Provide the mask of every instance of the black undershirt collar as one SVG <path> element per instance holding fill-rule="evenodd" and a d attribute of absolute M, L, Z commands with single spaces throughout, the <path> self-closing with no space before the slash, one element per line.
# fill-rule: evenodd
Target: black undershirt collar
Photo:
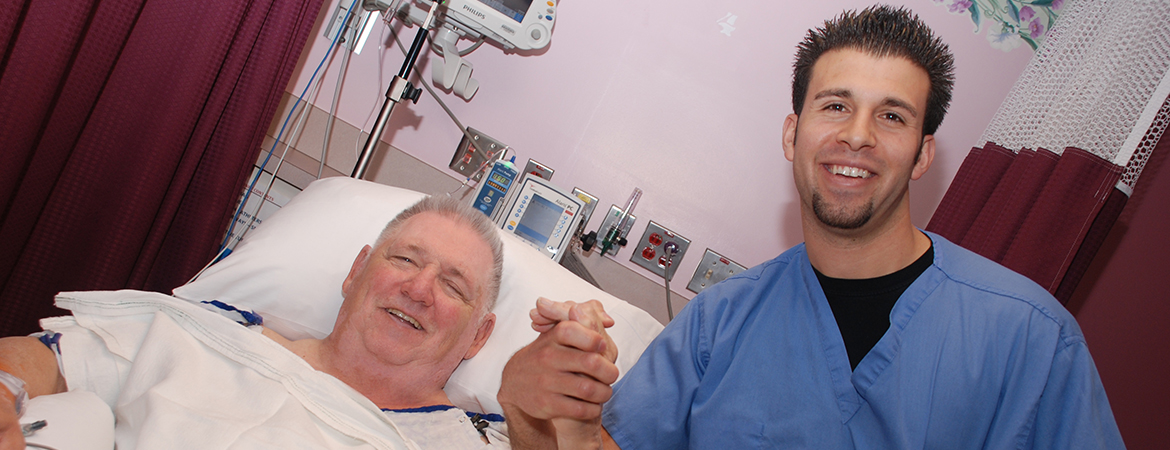
<path fill-rule="evenodd" d="M 846 279 L 829 277 L 814 269 L 819 282 L 825 294 L 839 329 L 847 351 L 851 367 L 855 369 L 864 356 L 873 348 L 889 328 L 889 316 L 892 308 L 902 294 L 933 262 L 933 243 L 925 253 L 908 266 L 891 274 L 869 279 Z"/>

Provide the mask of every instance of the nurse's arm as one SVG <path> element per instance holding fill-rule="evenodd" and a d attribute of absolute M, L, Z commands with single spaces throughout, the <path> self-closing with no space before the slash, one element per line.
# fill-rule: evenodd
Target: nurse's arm
<path fill-rule="evenodd" d="M 605 333 L 605 328 L 614 323 L 604 312 L 599 302 L 593 301 L 581 304 L 557 303 L 542 299 L 533 313 L 534 327 L 542 333 L 536 340 L 516 353 L 506 365 L 498 398 L 508 420 L 512 447 L 518 449 L 541 448 L 602 448 L 603 432 L 600 425 L 601 406 L 612 394 L 611 385 L 619 373 L 613 362 L 616 358 L 616 347 Z"/>

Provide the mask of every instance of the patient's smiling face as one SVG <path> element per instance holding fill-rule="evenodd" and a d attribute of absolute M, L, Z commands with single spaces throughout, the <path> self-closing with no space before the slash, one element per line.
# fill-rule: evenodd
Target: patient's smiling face
<path fill-rule="evenodd" d="M 461 361 L 474 355 L 484 344 L 494 325 L 494 315 L 486 311 L 487 279 L 492 269 L 491 249 L 467 225 L 433 212 L 425 212 L 409 218 L 403 226 L 376 248 L 367 247 L 358 255 L 342 287 L 345 297 L 334 332 L 341 344 L 337 351 L 362 353 L 384 365 L 429 368 L 444 381 Z"/>

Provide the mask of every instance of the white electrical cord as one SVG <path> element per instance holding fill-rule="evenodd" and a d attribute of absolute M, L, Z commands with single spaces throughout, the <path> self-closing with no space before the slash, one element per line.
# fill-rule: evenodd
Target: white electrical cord
<path fill-rule="evenodd" d="M 327 151 L 330 143 L 334 119 L 339 101 L 342 85 L 347 73 L 350 60 L 351 51 L 347 51 L 343 50 L 342 62 L 335 86 L 332 100 L 329 112 L 326 118 L 326 125 L 320 159 L 316 179 L 320 179 L 323 173 L 323 169 L 326 164 Z M 342 28 L 348 28 L 348 24 L 342 26 Z"/>

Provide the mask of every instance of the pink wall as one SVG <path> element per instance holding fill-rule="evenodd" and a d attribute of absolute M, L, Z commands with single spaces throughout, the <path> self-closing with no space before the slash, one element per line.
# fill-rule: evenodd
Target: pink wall
<path fill-rule="evenodd" d="M 675 283 L 686 284 L 707 247 L 747 266 L 755 265 L 802 241 L 790 166 L 780 150 L 780 125 L 791 109 L 789 92 L 793 51 L 806 30 L 845 9 L 869 6 L 870 0 L 815 2 L 748 0 L 721 2 L 686 0 L 670 4 L 622 0 L 565 0 L 558 4 L 558 19 L 550 46 L 532 54 L 515 54 L 486 44 L 468 57 L 482 86 L 471 102 L 443 93 L 444 100 L 462 122 L 514 147 L 522 164 L 530 157 L 556 169 L 553 182 L 567 189 L 579 187 L 600 198 L 601 208 L 624 203 L 635 186 L 644 190 L 633 231 L 636 239 L 651 219 L 691 239 L 691 252 L 681 261 Z M 948 14 L 946 7 L 929 0 L 905 1 L 950 44 L 957 58 L 957 85 L 950 113 L 936 136 L 940 150 L 931 172 L 912 186 L 913 218 L 924 227 L 970 147 L 983 144 L 977 140 L 1032 53 L 1026 46 L 1007 53 L 990 47 L 984 34 L 976 34 L 969 16 Z M 425 94 L 418 104 L 397 107 L 384 138 L 403 151 L 456 177 L 446 167 L 462 135 L 436 102 Z M 376 103 L 404 60 L 399 50 L 373 47 L 386 39 L 374 39 L 350 64 L 337 114 L 344 121 L 369 129 L 377 114 Z M 329 44 L 319 29 L 289 92 L 300 93 Z M 328 110 L 340 58 L 332 62 L 313 103 Z M 660 279 L 630 262 L 631 245 L 614 259 L 662 284 Z M 730 13 L 737 16 L 730 36 L 721 33 L 719 23 Z M 367 179 L 394 184 L 379 168 L 372 166 Z M 428 65 L 440 61 L 433 52 L 420 64 L 427 79 L 431 78 Z M 415 30 L 410 28 L 402 39 L 408 44 Z"/>

